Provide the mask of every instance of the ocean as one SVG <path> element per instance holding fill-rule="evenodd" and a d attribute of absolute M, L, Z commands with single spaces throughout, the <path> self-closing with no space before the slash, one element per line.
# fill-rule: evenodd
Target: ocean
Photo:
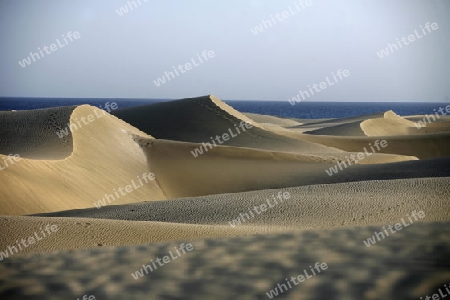
<path fill-rule="evenodd" d="M 431 114 L 436 110 L 450 104 L 450 103 L 427 102 L 423 103 L 413 102 L 302 102 L 298 103 L 293 106 L 287 101 L 229 101 L 225 100 L 225 102 L 240 112 L 244 112 L 271 115 L 283 117 L 304 119 L 323 118 L 341 118 L 383 112 L 391 110 L 402 116 L 408 115 Z M 123 108 L 148 104 L 167 101 L 172 101 L 165 99 L 139 99 L 91 98 L 69 98 L 0 98 L 0 110 L 26 110 L 44 108 L 58 106 L 68 106 L 84 104 L 88 104 L 99 107 L 104 107 L 106 102 L 116 102 L 119 108 Z"/>

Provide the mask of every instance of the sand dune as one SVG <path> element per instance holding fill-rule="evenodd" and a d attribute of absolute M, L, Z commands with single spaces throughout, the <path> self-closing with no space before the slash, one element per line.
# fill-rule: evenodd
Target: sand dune
<path fill-rule="evenodd" d="M 427 119 L 425 123 L 426 127 L 418 128 L 415 122 L 421 121 L 423 121 L 423 118 L 416 118 L 416 121 L 414 122 L 403 117 L 399 116 L 392 111 L 389 111 L 384 114 L 383 118 L 369 119 L 361 123 L 361 128 L 367 136 L 387 136 L 410 135 L 415 135 L 450 131 L 450 122 L 444 120 L 444 118 L 440 120 L 436 118 L 435 119 L 431 118 Z"/>
<path fill-rule="evenodd" d="M 304 131 L 303 132 L 307 134 L 320 135 L 346 136 L 366 136 L 362 129 L 361 128 L 360 124 L 361 124 L 362 123 L 359 121 L 353 122 L 336 125 L 332 126 L 318 127 L 317 129 Z"/>
<path fill-rule="evenodd" d="M 423 211 L 426 217 L 419 219 L 413 223 L 441 221 L 450 221 L 450 208 L 447 203 L 450 196 L 447 186 L 450 182 L 450 178 L 437 178 L 370 181 L 289 188 L 278 190 L 264 190 L 244 193 L 216 195 L 198 198 L 190 198 L 104 207 L 100 209 L 91 209 L 68 211 L 26 217 L 20 216 L 0 217 L 0 251 L 6 250 L 8 246 L 14 246 L 19 249 L 16 240 L 32 236 L 36 233 L 41 237 L 40 231 L 47 225 L 56 225 L 58 230 L 35 244 L 25 247 L 10 257 L 19 256 L 28 253 L 40 253 L 70 249 L 80 249 L 171 241 L 187 239 L 217 238 L 293 230 L 320 229 L 374 225 L 383 226 L 390 223 L 396 223 L 414 212 Z M 269 205 L 268 200 L 272 206 L 259 214 L 253 210 L 254 218 L 248 210 L 265 203 Z M 272 197 L 289 192 L 288 199 L 275 202 Z M 247 213 L 249 217 L 243 217 L 241 225 L 235 222 L 241 213 Z M 389 194 L 376 192 L 390 190 Z"/>
<path fill-rule="evenodd" d="M 227 141 L 222 145 L 240 147 L 248 147 L 265 150 L 298 153 L 336 153 L 342 151 L 314 143 L 290 138 L 273 132 L 237 111 L 213 96 L 193 98 L 115 110 L 112 114 L 158 139 L 163 139 L 199 143 L 208 142 L 212 143 L 211 139 L 229 132 L 230 129 L 235 133 L 235 128 L 243 121 L 251 122 L 254 127 L 241 133 Z"/>
<path fill-rule="evenodd" d="M 392 111 L 389 111 L 384 114 L 383 118 L 379 118 L 371 119 L 366 120 L 361 123 L 361 128 L 367 136 L 386 136 L 405 135 L 420 134 L 420 131 L 415 127 L 414 122 L 408 120 L 404 118 L 399 116 Z"/>
<path fill-rule="evenodd" d="M 429 115 L 427 119 L 427 115 L 419 115 L 405 116 L 404 118 L 410 121 L 415 122 L 422 121 L 426 121 L 430 123 L 426 125 L 428 126 L 432 126 L 434 125 L 441 126 L 437 124 L 447 123 L 450 122 L 450 115 L 446 115 L 444 116 L 439 114 L 439 118 L 434 118 L 434 119 L 430 116 Z M 429 117 L 429 121 L 428 119 Z"/>
<path fill-rule="evenodd" d="M 136 180 L 136 185 L 139 185 L 136 177 L 148 172 L 146 156 L 138 144 L 134 141 L 133 136 L 151 137 L 120 120 L 92 106 L 85 105 L 75 108 L 70 118 L 72 122 L 96 113 L 103 116 L 88 124 L 83 126 L 73 132 L 73 153 L 68 157 L 61 160 L 43 160 L 23 159 L 0 172 L 0 214 L 7 215 L 14 215 L 63 210 L 69 209 L 93 207 L 95 201 L 100 200 L 106 193 L 113 194 L 115 189 L 129 185 L 132 180 Z M 145 199 L 166 199 L 156 180 L 143 185 L 131 193 L 121 196 L 117 203 L 125 203 L 141 201 Z M 36 125 L 37 135 L 40 127 Z M 4 159 L 4 155 L 0 155 L 0 159 Z M 17 148 L 20 153 L 22 149 Z"/>
<path fill-rule="evenodd" d="M 315 122 L 313 121 L 305 122 L 305 124 L 289 127 L 287 128 L 293 131 L 303 133 L 318 135 L 347 136 L 368 136 L 372 137 L 379 136 L 390 136 L 413 135 L 418 135 L 431 133 L 450 132 L 450 120 L 442 115 L 439 119 L 435 119 L 424 116 L 414 116 L 404 117 L 398 116 L 394 111 L 388 111 L 383 114 L 377 114 L 357 116 L 352 118 L 334 119 Z M 426 120 L 426 126 L 419 129 L 416 126 L 416 122 Z M 428 119 L 432 120 L 429 123 Z"/>
<path fill-rule="evenodd" d="M 82 118 L 94 114 L 100 116 L 92 122 L 74 129 L 73 136 L 73 154 L 62 160 L 39 160 L 25 159 L 3 171 L 0 175 L 6 179 L 1 182 L 4 187 L 15 187 L 1 189 L 0 194 L 2 203 L 1 214 L 25 214 L 91 207 L 100 200 L 105 206 L 111 201 L 115 204 L 138 202 L 145 200 L 157 200 L 274 188 L 289 187 L 307 184 L 328 183 L 338 180 L 329 178 L 325 171 L 338 161 L 345 160 L 347 153 L 307 142 L 300 142 L 299 148 L 290 146 L 291 153 L 286 153 L 271 151 L 261 151 L 261 145 L 278 144 L 284 138 L 266 130 L 254 128 L 264 134 L 263 143 L 260 136 L 250 133 L 241 140 L 245 146 L 257 149 L 224 146 L 211 149 L 202 154 L 195 152 L 203 146 L 198 144 L 155 139 L 124 122 L 92 106 L 80 106 L 74 110 L 70 118 L 72 124 L 79 124 Z M 190 107 L 203 103 L 214 104 L 220 113 L 221 118 L 225 116 L 232 117 L 239 123 L 246 118 L 224 106 L 215 98 L 187 100 Z M 376 154 L 362 161 L 363 164 L 386 163 L 412 160 L 416 157 Z M 143 174 L 153 173 L 157 179 L 147 184 L 143 180 Z M 126 193 L 120 190 L 133 183 L 134 188 Z M 293 153 L 316 150 L 316 154 L 293 154 Z M 87 178 L 100 178 L 94 182 Z M 202 128 L 211 128 L 204 124 Z M 363 178 L 355 174 L 354 178 Z M 286 138 L 290 142 L 295 140 Z"/>
<path fill-rule="evenodd" d="M 386 140 L 388 144 L 387 148 L 383 148 L 377 153 L 386 153 L 411 156 L 414 156 L 421 159 L 450 156 L 450 133 L 441 133 L 417 135 L 380 136 L 374 137 L 330 136 L 325 136 L 289 133 L 290 137 L 296 137 L 300 139 L 322 144 L 328 146 L 338 148 L 345 151 L 356 152 L 360 152 L 370 144 L 374 145 L 375 140 Z"/>
<path fill-rule="evenodd" d="M 200 145 L 172 141 L 158 140 L 143 141 L 146 145 L 145 150 L 148 155 L 151 169 L 158 176 L 160 186 L 168 198 L 173 198 L 255 190 L 262 189 L 287 187 L 308 184 L 326 183 L 332 180 L 325 170 L 335 165 L 337 161 L 345 159 L 343 154 L 313 155 L 305 155 L 277 152 L 262 151 L 248 148 L 224 147 L 214 148 L 196 158 L 191 153 Z M 392 155 L 374 155 L 361 162 L 364 163 L 386 163 L 415 160 L 415 157 Z M 365 171 L 361 170 L 354 178 L 358 178 Z"/>
<path fill-rule="evenodd" d="M 375 141 L 386 140 L 389 146 L 376 151 L 378 153 L 394 154 L 412 156 L 422 159 L 450 156 L 450 133 L 444 131 L 435 133 L 429 133 L 417 135 L 403 135 L 371 136 L 357 136 L 355 130 L 355 124 L 344 124 L 331 127 L 319 128 L 315 128 L 312 134 L 302 133 L 302 129 L 298 130 L 284 131 L 276 131 L 278 133 L 289 137 L 321 144 L 350 152 L 361 152 L 364 148 L 374 144 Z M 340 131 L 345 128 L 350 130 L 346 133 Z M 330 135 L 320 135 L 327 132 Z"/>
<path fill-rule="evenodd" d="M 450 128 L 444 118 L 439 122 L 428 124 L 429 128 L 425 128 L 417 129 L 412 121 L 397 115 L 394 112 L 390 111 L 384 114 L 382 118 L 367 118 L 371 116 L 361 116 L 347 119 L 343 121 L 335 120 L 330 120 L 322 122 L 310 123 L 305 126 L 300 126 L 292 127 L 290 131 L 282 130 L 275 131 L 279 134 L 292 138 L 316 143 L 350 152 L 360 152 L 365 148 L 370 147 L 377 140 L 386 140 L 388 144 L 386 148 L 377 149 L 377 153 L 393 154 L 409 156 L 413 156 L 422 159 L 450 156 Z M 416 116 L 411 120 L 419 120 L 421 116 Z M 361 120 L 360 129 L 358 128 L 358 124 Z"/>
<path fill-rule="evenodd" d="M 290 129 L 304 128 L 315 127 L 320 127 L 333 126 L 350 123 L 361 122 L 370 119 L 383 117 L 383 113 L 373 113 L 375 114 L 362 115 L 344 118 L 319 119 L 295 119 L 303 125 L 301 125 L 290 127 Z"/>
<path fill-rule="evenodd" d="M 252 113 L 245 113 L 246 117 L 247 116 L 252 120 L 257 122 L 263 126 L 265 127 L 267 124 L 272 125 L 274 125 L 282 127 L 290 127 L 294 126 L 303 125 L 302 124 L 296 121 L 289 119 L 272 116 L 268 115 L 264 115 Z"/>
<path fill-rule="evenodd" d="M 75 107 L 57 107 L 53 108 L 21 111 L 0 111 L 0 154 L 18 154 L 22 157 L 33 159 L 62 159 L 68 156 L 72 153 L 72 137 L 70 131 L 68 135 L 61 138 L 55 133 L 64 128 L 69 123 L 70 117 Z"/>
<path fill-rule="evenodd" d="M 422 210 L 427 213 L 423 221 L 450 221 L 450 208 L 447 204 L 450 194 L 446 188 L 450 182 L 450 177 L 441 178 L 421 178 L 390 180 L 364 181 L 347 183 L 314 185 L 273 190 L 262 190 L 243 193 L 223 194 L 191 198 L 182 198 L 169 201 L 153 201 L 142 203 L 106 207 L 101 209 L 89 209 L 66 211 L 44 214 L 39 217 L 83 218 L 146 221 L 189 224 L 220 225 L 232 226 L 228 223 L 238 217 L 240 213 L 248 212 L 249 208 L 269 202 L 274 206 L 259 215 L 252 216 L 240 225 L 265 226 L 292 226 L 298 229 L 321 229 L 345 226 L 357 226 L 381 224 L 398 220 L 415 210 Z M 290 196 L 288 200 L 275 204 L 271 195 L 276 196 L 280 193 L 288 192 Z M 376 192 L 389 189 L 389 194 Z"/>

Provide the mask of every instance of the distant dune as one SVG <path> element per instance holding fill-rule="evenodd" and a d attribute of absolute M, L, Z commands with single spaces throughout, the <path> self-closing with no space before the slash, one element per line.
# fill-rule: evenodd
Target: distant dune
<path fill-rule="evenodd" d="M 414 148 L 412 153 L 403 153 L 395 150 L 399 143 L 389 146 L 384 154 L 375 153 L 358 162 L 359 165 L 331 176 L 325 172 L 338 162 L 347 160 L 349 153 L 336 148 L 358 152 L 368 147 L 369 138 L 347 137 L 300 134 L 285 128 L 291 126 L 295 121 L 283 121 L 279 118 L 254 115 L 266 125 L 259 124 L 231 108 L 215 97 L 211 96 L 156 104 L 116 111 L 120 115 L 124 114 L 130 123 L 141 124 L 145 130 L 154 130 L 160 135 L 175 132 L 185 140 L 191 140 L 201 135 L 208 141 L 204 131 L 209 131 L 212 136 L 221 135 L 242 122 L 252 122 L 254 127 L 219 145 L 207 147 L 200 143 L 156 139 L 123 121 L 87 104 L 76 108 L 70 117 L 70 124 L 77 125 L 69 137 L 73 139 L 73 152 L 64 159 L 58 159 L 58 155 L 46 160 L 36 160 L 24 158 L 18 163 L 2 171 L 1 208 L 0 213 L 18 215 L 94 207 L 98 204 L 107 205 L 200 196 L 224 193 L 241 192 L 271 188 L 293 187 L 302 185 L 380 179 L 385 177 L 384 167 L 378 168 L 379 164 L 416 160 L 416 156 L 406 156 L 402 154 L 422 154 L 419 149 L 428 149 L 423 146 Z M 39 118 L 21 119 L 29 129 L 35 128 L 37 134 L 46 121 L 45 112 L 48 118 L 54 118 L 55 109 L 39 110 Z M 119 194 L 119 188 L 123 189 L 145 174 L 153 173 L 157 179 L 147 184 L 141 184 L 130 193 Z M 169 111 L 178 116 L 190 116 L 180 129 L 174 128 L 179 122 L 168 122 L 163 118 Z M 429 172 L 417 175 L 400 167 L 396 174 L 387 178 L 393 179 L 428 176 Z M 90 115 L 96 116 L 93 122 L 80 126 L 80 120 Z M 8 112 L 9 127 L 18 122 L 12 117 L 16 112 Z M 61 125 L 67 109 L 62 108 L 58 110 Z M 15 148 L 20 152 L 20 142 L 16 141 Z M 420 143 L 424 141 L 411 138 L 411 142 Z M 40 149 L 24 143 L 23 147 Z M 441 147 L 437 147 L 437 151 L 446 151 Z M 428 139 L 434 135 L 422 135 Z M 320 143 L 334 147 L 323 147 Z M 47 136 L 52 132 L 47 128 Z M 426 150 L 427 155 L 434 153 Z"/>

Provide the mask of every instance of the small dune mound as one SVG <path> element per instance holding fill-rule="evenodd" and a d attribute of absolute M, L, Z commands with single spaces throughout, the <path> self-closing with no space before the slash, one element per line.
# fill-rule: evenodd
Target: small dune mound
<path fill-rule="evenodd" d="M 382 118 L 369 119 L 364 121 L 360 124 L 361 128 L 366 136 L 385 136 L 408 135 L 419 134 L 414 122 L 408 120 L 398 115 L 392 111 L 387 111 Z"/>

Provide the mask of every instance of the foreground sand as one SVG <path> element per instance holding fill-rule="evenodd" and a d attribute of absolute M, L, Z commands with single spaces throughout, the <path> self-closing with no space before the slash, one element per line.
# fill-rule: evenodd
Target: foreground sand
<path fill-rule="evenodd" d="M 114 111 L 112 115 L 88 105 L 19 112 L 0 112 L 0 163 L 7 159 L 7 154 L 20 154 L 22 160 L 0 171 L 0 299 L 80 299 L 87 294 L 102 299 L 268 299 L 267 293 L 287 277 L 296 276 L 318 261 L 328 263 L 329 269 L 282 294 L 279 299 L 414 299 L 434 293 L 450 280 L 449 264 L 450 182 L 450 123 L 447 117 L 418 130 L 414 124 L 424 116 L 399 117 L 392 111 L 341 119 L 304 120 L 240 113 L 212 95 Z M 182 242 L 192 244 L 195 250 L 148 275 L 136 280 L 130 275 L 154 258 L 163 256 Z M 406 220 L 414 212 L 423 211 L 424 217 L 374 245 L 367 248 L 363 242 L 386 226 Z M 216 136 L 238 127 L 247 121 L 253 126 L 218 146 L 195 156 L 195 151 Z M 6 251 L 48 224 L 55 225 L 58 231 L 15 253 Z M 155 178 L 102 205 L 98 201 L 141 178 L 142 174 L 154 174 Z M 384 139 L 389 146 L 350 165 L 349 157 Z M 56 132 L 88 115 L 102 115 L 98 119 L 59 138 Z M 251 215 L 249 209 L 265 204 L 269 200 L 273 206 L 258 214 Z M 274 205 L 271 196 L 289 193 L 289 198 Z M 328 172 L 338 164 L 342 166 L 333 174 Z"/>
<path fill-rule="evenodd" d="M 329 268 L 314 276 L 286 291 L 276 299 L 418 299 L 435 293 L 450 281 L 450 272 L 448 267 L 450 263 L 450 222 L 439 223 L 415 224 L 367 248 L 362 242 L 381 228 L 375 226 L 328 230 L 322 230 L 221 239 L 184 241 L 193 245 L 193 250 L 147 274 L 136 280 L 130 275 L 157 258 L 161 258 L 180 246 L 181 242 L 75 251 L 17 257 L 0 264 L 0 296 L 4 299 L 26 299 L 30 295 L 36 299 L 76 299 L 85 295 L 93 295 L 98 299 L 256 299 L 269 299 L 266 293 L 289 278 L 304 274 L 304 269 L 312 275 L 309 266 L 325 262 Z"/>

